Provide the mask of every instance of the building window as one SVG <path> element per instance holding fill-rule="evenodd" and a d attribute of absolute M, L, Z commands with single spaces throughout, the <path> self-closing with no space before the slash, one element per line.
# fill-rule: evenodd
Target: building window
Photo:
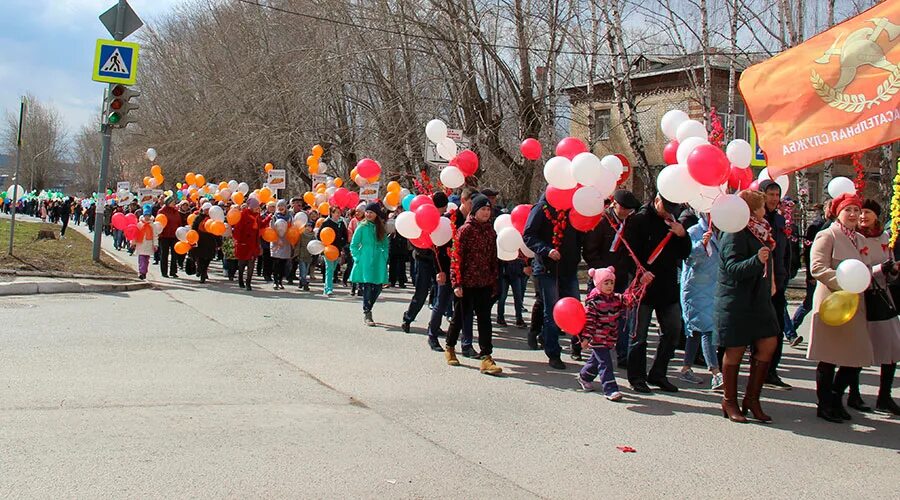
<path fill-rule="evenodd" d="M 595 140 L 609 140 L 610 136 L 611 109 L 595 109 L 593 112 L 593 126 L 592 135 Z"/>

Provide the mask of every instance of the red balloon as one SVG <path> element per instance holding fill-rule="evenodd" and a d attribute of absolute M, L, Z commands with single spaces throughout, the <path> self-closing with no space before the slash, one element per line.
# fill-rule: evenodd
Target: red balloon
<path fill-rule="evenodd" d="M 728 181 L 729 187 L 735 190 L 741 190 L 746 189 L 754 182 L 752 169 L 748 168 L 744 169 L 735 166 L 731 166 L 731 170 Z"/>
<path fill-rule="evenodd" d="M 511 221 L 514 227 L 521 233 L 523 233 L 527 222 L 528 217 L 532 209 L 532 205 L 523 204 L 515 207 L 511 213 Z"/>
<path fill-rule="evenodd" d="M 124 232 L 125 237 L 130 241 L 135 241 L 139 233 L 139 230 L 136 224 L 130 224 L 125 227 Z"/>
<path fill-rule="evenodd" d="M 730 164 L 724 151 L 717 147 L 711 144 L 702 144 L 694 149 L 689 156 L 687 160 L 688 170 L 692 177 L 699 183 L 706 186 L 718 186 L 727 181 L 730 173 Z"/>
<path fill-rule="evenodd" d="M 548 186 L 546 190 L 546 198 L 549 204 L 558 210 L 567 210 L 572 208 L 572 200 L 575 192 L 579 186 L 571 189 L 565 190 L 558 189 L 552 186 Z"/>
<path fill-rule="evenodd" d="M 586 313 L 584 307 L 580 301 L 572 297 L 565 297 L 558 300 L 553 308 L 553 318 L 557 325 L 562 331 L 571 335 L 578 335 L 583 329 L 586 322 Z"/>
<path fill-rule="evenodd" d="M 347 208 L 355 208 L 359 203 L 360 199 L 358 193 L 353 191 L 349 191 L 347 197 Z"/>
<path fill-rule="evenodd" d="M 472 151 L 467 149 L 458 153 L 458 154 L 455 158 L 455 165 L 462 171 L 465 176 L 471 176 L 475 174 L 478 169 L 479 163 L 479 157 Z"/>
<path fill-rule="evenodd" d="M 426 234 L 423 229 L 422 235 L 418 238 L 409 240 L 412 245 L 418 248 L 423 249 L 429 249 L 433 247 L 433 242 L 431 239 L 430 234 Z"/>
<path fill-rule="evenodd" d="M 603 214 L 599 214 L 595 216 L 585 216 L 572 209 L 569 213 L 569 221 L 572 227 L 581 232 L 589 232 L 598 224 L 603 216 Z"/>
<path fill-rule="evenodd" d="M 374 160 L 368 158 L 364 158 L 358 162 L 356 168 L 358 175 L 364 178 L 370 178 L 378 176 L 381 172 L 381 168 L 379 164 Z"/>
<path fill-rule="evenodd" d="M 419 207 L 426 205 L 430 205 L 434 206 L 434 203 L 430 196 L 420 194 L 414 197 L 414 199 L 410 202 L 410 206 L 409 211 L 416 212 Z"/>
<path fill-rule="evenodd" d="M 123 230 L 125 226 L 125 216 L 122 212 L 117 212 L 112 215 L 111 220 L 111 224 L 114 228 L 119 230 Z"/>
<path fill-rule="evenodd" d="M 129 213 L 124 216 L 125 225 L 124 223 L 125 228 L 126 227 L 130 225 L 136 225 L 138 221 L 137 216 L 133 213 Z"/>
<path fill-rule="evenodd" d="M 524 158 L 528 160 L 537 160 L 541 157 L 542 153 L 542 148 L 541 144 L 537 139 L 529 138 L 524 140 L 520 146 L 520 150 Z"/>
<path fill-rule="evenodd" d="M 440 211 L 432 204 L 424 204 L 415 209 L 415 217 L 416 223 L 422 231 L 422 235 L 428 235 L 436 229 L 440 222 Z"/>
<path fill-rule="evenodd" d="M 561 140 L 556 147 L 556 155 L 565 157 L 571 161 L 577 155 L 588 151 L 587 146 L 580 139 L 573 137 L 568 137 Z"/>
<path fill-rule="evenodd" d="M 341 188 L 336 189 L 332 198 L 333 200 L 333 204 L 340 208 L 348 207 L 348 201 L 349 191 L 345 188 L 341 187 Z"/>
<path fill-rule="evenodd" d="M 677 164 L 677 150 L 680 143 L 676 140 L 672 140 L 665 146 L 663 154 L 664 158 L 664 162 L 669 165 Z"/>
<path fill-rule="evenodd" d="M 755 191 L 758 191 L 759 189 L 759 181 L 755 180 L 748 186 L 748 188 L 747 189 Z"/>

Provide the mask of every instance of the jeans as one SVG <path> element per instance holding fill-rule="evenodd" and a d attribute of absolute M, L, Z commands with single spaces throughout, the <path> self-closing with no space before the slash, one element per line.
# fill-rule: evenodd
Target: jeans
<path fill-rule="evenodd" d="M 803 322 L 806 316 L 812 310 L 812 302 L 816 286 L 816 282 L 813 280 L 811 284 L 807 282 L 806 294 L 802 303 L 795 312 L 792 321 L 795 333 Z"/>
<path fill-rule="evenodd" d="M 177 242 L 177 238 L 159 238 L 160 264 L 160 270 L 163 277 L 177 275 L 177 260 L 175 257 L 174 246 Z"/>
<path fill-rule="evenodd" d="M 452 295 L 452 287 L 449 282 L 436 286 L 435 303 L 431 312 L 431 316 L 428 327 L 428 335 L 431 340 L 437 340 L 440 329 L 443 316 L 450 306 Z M 463 346 L 471 345 L 472 341 L 471 336 L 468 337 L 468 342 L 466 342 L 466 334 L 463 330 Z"/>
<path fill-rule="evenodd" d="M 474 315 L 477 319 L 479 349 L 482 355 L 492 355 L 492 328 L 491 315 L 493 292 L 493 286 L 487 287 L 463 287 L 463 297 L 459 298 L 460 312 L 456 314 L 465 317 Z M 446 342 L 449 349 L 455 347 L 461 328 L 459 323 L 453 322 L 448 330 Z"/>
<path fill-rule="evenodd" d="M 577 275 L 563 277 L 541 274 L 535 278 L 542 297 L 543 309 L 543 324 L 542 335 L 545 354 L 551 359 L 559 358 L 561 354 L 561 348 L 559 342 L 560 331 L 553 318 L 553 312 L 554 306 L 559 299 L 565 297 L 573 297 L 580 300 L 579 285 Z"/>
<path fill-rule="evenodd" d="M 797 331 L 789 314 L 786 307 L 784 310 L 784 320 L 783 318 L 784 326 L 784 336 L 790 341 L 797 337 Z"/>
<path fill-rule="evenodd" d="M 337 267 L 337 260 L 330 260 L 326 259 L 325 264 L 324 294 L 331 294 L 333 291 L 333 286 L 335 271 Z"/>
<path fill-rule="evenodd" d="M 381 292 L 382 288 L 382 284 L 364 283 L 359 284 L 362 293 L 363 313 L 371 313 L 375 303 Z"/>
<path fill-rule="evenodd" d="M 668 305 L 654 306 L 643 304 L 638 308 L 637 325 L 634 336 L 630 341 L 627 366 L 628 379 L 630 383 L 646 382 L 648 377 L 647 370 L 647 340 L 651 317 L 654 311 L 660 328 L 659 342 L 652 366 L 649 373 L 649 379 L 659 380 L 665 378 L 669 362 L 673 358 L 682 326 L 682 315 L 680 303 L 676 302 Z"/>
<path fill-rule="evenodd" d="M 773 304 L 776 312 L 776 317 L 779 323 L 779 332 L 775 352 L 769 366 L 769 376 L 775 376 L 777 373 L 777 369 L 781 359 L 783 351 L 785 321 L 787 318 L 787 301 L 785 295 L 785 290 L 777 291 L 772 297 Z"/>
<path fill-rule="evenodd" d="M 499 284 L 499 296 L 497 302 L 497 314 L 498 318 L 504 318 L 505 314 L 505 303 L 508 296 L 508 292 L 510 287 L 512 288 L 515 311 L 515 316 L 517 320 L 523 321 L 524 307 L 524 299 L 525 289 L 527 285 L 527 275 L 515 276 L 508 276 L 501 273 Z"/>
<path fill-rule="evenodd" d="M 392 286 L 397 285 L 405 286 L 407 282 L 406 266 L 407 256 L 395 256 L 390 258 L 389 263 L 389 281 Z"/>
<path fill-rule="evenodd" d="M 308 285 L 309 281 L 308 277 L 309 267 L 309 261 L 301 259 L 298 259 L 297 263 L 298 281 L 300 286 Z"/>
<path fill-rule="evenodd" d="M 114 243 L 114 247 L 117 249 L 122 249 L 125 245 L 124 231 L 118 230 L 114 230 L 112 235 Z"/>
<path fill-rule="evenodd" d="M 416 263 L 417 273 L 415 279 L 415 290 L 407 310 L 403 316 L 404 323 L 412 323 L 415 319 L 427 300 L 428 294 L 435 282 L 436 275 L 433 262 L 430 260 L 418 260 Z"/>
<path fill-rule="evenodd" d="M 604 347 L 593 347 L 591 356 L 580 371 L 580 377 L 586 381 L 593 381 L 599 375 L 604 394 L 608 396 L 619 390 L 614 374 L 610 350 Z"/>
<path fill-rule="evenodd" d="M 703 355 L 709 369 L 718 369 L 719 367 L 716 349 L 712 342 L 712 332 L 695 332 L 686 332 L 687 337 L 685 345 L 683 366 L 689 367 L 693 365 L 698 348 L 702 348 Z"/>

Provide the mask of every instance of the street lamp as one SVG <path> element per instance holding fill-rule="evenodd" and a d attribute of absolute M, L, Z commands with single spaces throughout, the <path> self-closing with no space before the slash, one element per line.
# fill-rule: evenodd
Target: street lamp
<path fill-rule="evenodd" d="M 34 163 L 36 162 L 37 158 L 46 153 L 52 148 L 50 146 L 44 150 L 40 152 L 33 156 L 30 166 L 30 171 L 31 175 L 29 192 L 34 190 L 33 184 L 34 178 Z"/>

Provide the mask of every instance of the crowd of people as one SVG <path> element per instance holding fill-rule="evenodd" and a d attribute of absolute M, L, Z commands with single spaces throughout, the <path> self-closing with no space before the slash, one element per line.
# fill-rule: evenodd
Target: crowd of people
<path fill-rule="evenodd" d="M 495 376 L 503 371 L 494 360 L 493 324 L 506 325 L 505 306 L 511 288 L 516 327 L 526 328 L 524 301 L 528 279 L 534 279 L 535 298 L 527 339 L 532 350 L 542 348 L 552 369 L 567 370 L 553 305 L 567 296 L 578 300 L 586 289 L 584 330 L 571 337 L 570 356 L 577 361 L 589 349 L 589 357 L 576 376 L 577 387 L 592 392 L 598 377 L 603 394 L 613 402 L 622 398 L 613 367 L 623 370 L 630 388 L 638 393 L 679 391 L 666 375 L 683 335 L 684 353 L 677 379 L 690 384 L 706 383 L 693 369 L 699 353 L 710 373 L 709 389 L 723 392 L 722 415 L 736 422 L 772 422 L 759 403 L 763 387 L 791 389 L 778 374 L 784 343 L 798 347 L 804 339 L 795 333 L 810 311 L 813 315 L 807 357 L 816 361 L 817 416 L 834 423 L 852 419 L 842 401 L 849 389 L 848 406 L 861 412 L 876 411 L 900 415 L 891 393 L 896 364 L 900 359 L 900 324 L 892 291 L 900 272 L 892 254 L 877 202 L 845 194 L 828 203 L 802 234 L 784 218 L 781 186 L 766 180 L 757 189 L 739 192 L 752 214 L 747 228 L 735 233 L 719 232 L 709 217 L 657 195 L 644 204 L 631 191 L 616 190 L 596 227 L 585 233 L 568 224 L 566 211 L 554 209 L 542 196 L 532 208 L 522 236 L 528 250 L 512 261 L 499 261 L 493 220 L 502 212 L 494 191 L 465 188 L 455 195 L 435 192 L 430 199 L 454 229 L 451 240 L 438 248 L 415 248 L 393 228 L 394 213 L 377 201 L 349 210 L 334 208 L 323 215 L 299 198 L 262 203 L 252 197 L 239 207 L 220 201 L 222 210 L 240 210 L 240 218 L 220 237 L 208 232 L 205 223 L 214 204 L 167 198 L 140 206 L 136 202 L 110 210 L 101 229 L 112 234 L 116 248 L 138 253 L 140 276 L 145 278 L 152 258 L 164 278 L 177 278 L 180 271 L 208 281 L 210 262 L 221 259 L 226 278 L 250 293 L 256 276 L 280 291 L 290 284 L 306 292 L 317 268 L 321 272 L 324 296 L 331 297 L 338 281 L 361 298 L 364 324 L 375 327 L 374 313 L 383 287 L 407 287 L 407 267 L 411 271 L 412 297 L 400 321 L 406 333 L 428 304 L 427 344 L 452 366 L 458 366 L 457 342 L 464 357 L 480 360 L 480 372 Z M 835 278 L 837 266 L 846 259 L 858 259 L 870 267 L 874 278 L 852 319 L 841 327 L 829 326 L 820 319 L 819 308 L 828 295 L 840 289 Z M 168 221 L 158 234 L 151 230 L 130 243 L 108 222 L 115 211 L 135 213 L 148 224 L 159 213 Z M 806 298 L 792 317 L 787 313 L 787 284 L 800 267 L 801 256 L 806 266 Z M 882 374 L 874 409 L 865 403 L 858 386 L 861 368 L 879 364 Z M 299 213 L 306 222 L 295 242 L 281 232 L 272 242 L 261 237 L 263 230 L 298 221 Z M 92 212 L 70 201 L 57 208 L 37 205 L 37 213 L 67 214 L 64 207 L 79 207 L 70 215 L 94 228 Z M 177 231 L 188 223 L 200 236 L 186 256 L 176 253 Z M 327 227 L 339 255 L 328 258 L 310 251 L 310 242 L 320 238 Z M 738 373 L 746 351 L 750 350 L 749 375 L 742 400 L 738 401 Z M 648 370 L 648 334 L 654 314 L 659 328 L 657 349 Z"/>

